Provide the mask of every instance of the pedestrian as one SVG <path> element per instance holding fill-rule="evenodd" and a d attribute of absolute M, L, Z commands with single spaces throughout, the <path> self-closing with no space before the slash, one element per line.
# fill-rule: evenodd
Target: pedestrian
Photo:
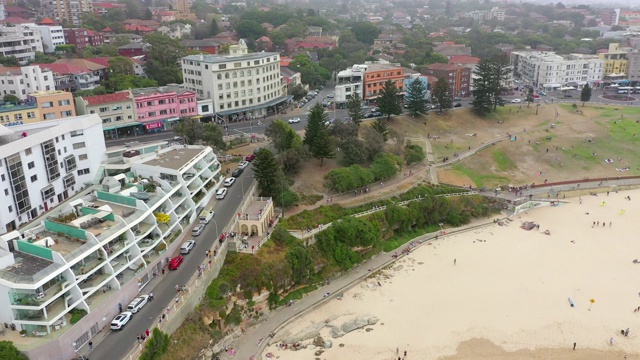
<path fill-rule="evenodd" d="M 119 312 L 122 312 L 122 304 L 120 303 L 118 303 Z"/>
<path fill-rule="evenodd" d="M 456 265 L 457 260 L 454 258 L 454 262 L 453 260 L 454 265 Z"/>
<path fill-rule="evenodd" d="M 136 337 L 137 339 L 137 343 L 140 343 L 140 337 L 139 333 Z"/>
<path fill-rule="evenodd" d="M 612 227 L 612 223 L 610 220 L 609 227 L 611 228 Z"/>
<path fill-rule="evenodd" d="M 145 333 L 148 338 L 150 334 L 150 330 L 148 329 L 146 329 Z"/>
<path fill-rule="evenodd" d="M 576 348 L 576 342 L 574 342 L 573 345 L 573 350 L 577 349 Z"/>
<path fill-rule="evenodd" d="M 149 295 L 149 300 L 152 301 L 154 300 L 154 296 L 153 292 L 150 292 Z"/>
<path fill-rule="evenodd" d="M 614 340 L 612 336 L 610 339 L 610 345 L 613 345 L 614 344 Z"/>
<path fill-rule="evenodd" d="M 89 341 L 88 345 L 90 350 L 94 349 L 93 348 L 93 342 L 91 341 Z"/>

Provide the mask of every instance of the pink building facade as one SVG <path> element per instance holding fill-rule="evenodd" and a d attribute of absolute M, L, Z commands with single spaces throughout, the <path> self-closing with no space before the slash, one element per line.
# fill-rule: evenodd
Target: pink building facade
<path fill-rule="evenodd" d="M 139 89 L 131 90 L 134 96 L 135 108 L 137 120 L 142 126 L 142 132 L 153 132 L 171 129 L 177 120 L 183 117 L 198 116 L 198 111 L 196 95 L 194 91 L 184 89 L 182 86 L 173 86 L 169 85 L 164 87 Z"/>

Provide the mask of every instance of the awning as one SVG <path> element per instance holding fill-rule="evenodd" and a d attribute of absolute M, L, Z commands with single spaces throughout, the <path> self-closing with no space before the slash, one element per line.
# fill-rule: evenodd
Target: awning
<path fill-rule="evenodd" d="M 572 86 L 568 87 L 564 87 L 560 88 L 561 91 L 568 90 L 575 90 L 575 87 L 571 87 Z"/>
<path fill-rule="evenodd" d="M 289 101 L 293 99 L 292 94 L 287 96 L 283 96 L 276 98 L 264 103 L 257 105 L 239 108 L 234 109 L 230 110 L 222 111 L 217 112 L 217 115 L 223 116 L 238 113 L 256 110 L 275 105 L 285 101 Z"/>
<path fill-rule="evenodd" d="M 137 122 L 127 122 L 129 123 L 120 124 L 109 126 L 103 126 L 103 129 L 104 131 L 127 127 L 143 125 L 141 123 Z"/>
<path fill-rule="evenodd" d="M 172 121 L 176 121 L 180 119 L 179 117 L 176 117 L 172 118 L 166 119 L 167 122 Z"/>
<path fill-rule="evenodd" d="M 551 83 L 547 84 L 543 84 L 543 87 L 548 88 L 554 88 L 561 87 L 561 84 L 554 83 Z"/>

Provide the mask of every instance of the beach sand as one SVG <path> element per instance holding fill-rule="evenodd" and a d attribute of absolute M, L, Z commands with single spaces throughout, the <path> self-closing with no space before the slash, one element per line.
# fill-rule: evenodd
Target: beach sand
<path fill-rule="evenodd" d="M 338 326 L 359 315 L 377 317 L 380 321 L 332 339 L 329 327 L 324 327 L 319 334 L 332 341 L 332 347 L 324 350 L 319 357 L 313 354 L 322 348 L 311 346 L 298 351 L 284 350 L 272 345 L 266 349 L 281 360 L 324 359 L 376 360 L 397 359 L 396 350 L 408 353 L 407 359 L 619 359 L 640 359 L 640 313 L 633 310 L 640 306 L 640 265 L 631 261 L 640 257 L 639 221 L 640 217 L 640 190 L 583 197 L 580 205 L 578 198 L 566 199 L 569 203 L 554 207 L 538 208 L 518 215 L 506 226 L 495 225 L 444 238 L 422 246 L 390 267 L 375 274 L 345 293 L 342 300 L 333 299 L 325 305 L 295 321 L 277 334 L 274 340 L 281 340 L 304 332 L 310 325 L 328 322 Z M 524 220 L 539 223 L 541 228 L 528 231 L 519 227 Z M 620 334 L 620 329 L 631 328 L 628 338 Z M 593 221 L 600 221 L 599 227 L 592 228 Z M 570 307 L 569 298 L 573 300 L 575 307 Z M 548 229 L 552 235 L 543 234 Z"/>

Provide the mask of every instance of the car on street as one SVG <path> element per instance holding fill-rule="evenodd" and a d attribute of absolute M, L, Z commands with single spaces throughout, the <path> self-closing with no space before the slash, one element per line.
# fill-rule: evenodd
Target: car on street
<path fill-rule="evenodd" d="M 546 92 L 542 91 L 539 91 L 538 94 L 542 96 L 546 96 L 547 95 Z"/>
<path fill-rule="evenodd" d="M 141 310 L 148 301 L 150 296 L 146 295 L 142 295 L 142 296 L 137 297 L 132 300 L 127 307 L 128 311 L 134 314 Z"/>
<path fill-rule="evenodd" d="M 121 330 L 130 320 L 133 314 L 130 312 L 123 312 L 119 314 L 112 320 L 110 327 L 111 330 Z"/>
<path fill-rule="evenodd" d="M 250 165 L 251 164 L 247 161 L 244 161 L 240 163 L 239 162 L 238 167 L 240 169 L 244 169 Z"/>
<path fill-rule="evenodd" d="M 234 177 L 230 177 L 226 179 L 225 178 L 224 185 L 225 187 L 229 187 L 233 185 L 236 179 Z"/>
<path fill-rule="evenodd" d="M 455 101 L 459 101 L 463 100 L 459 97 L 454 97 L 453 101 L 454 100 Z"/>
<path fill-rule="evenodd" d="M 183 256 L 179 255 L 170 260 L 168 267 L 169 270 L 177 270 L 183 261 L 184 260 Z"/>
<path fill-rule="evenodd" d="M 250 162 L 252 162 L 256 157 L 256 155 L 254 154 L 250 154 L 245 157 L 245 161 Z"/>
<path fill-rule="evenodd" d="M 513 99 L 509 102 L 514 103 L 520 103 L 523 101 L 520 99 Z"/>
<path fill-rule="evenodd" d="M 203 231 L 205 227 L 205 224 L 198 224 L 197 226 L 193 228 L 192 232 L 192 236 L 199 236 Z"/>
<path fill-rule="evenodd" d="M 216 199 L 224 199 L 228 191 L 228 189 L 226 188 L 220 188 L 216 193 Z"/>
<path fill-rule="evenodd" d="M 288 120 L 288 123 L 291 124 L 298 123 L 302 120 L 298 117 L 294 117 L 296 118 L 292 118 Z"/>
<path fill-rule="evenodd" d="M 452 106 L 455 108 L 459 108 L 462 107 L 462 104 L 460 103 L 456 103 Z"/>
<path fill-rule="evenodd" d="M 182 141 L 183 139 L 182 137 L 178 136 L 174 136 L 172 140 L 175 141 Z"/>
<path fill-rule="evenodd" d="M 379 111 L 373 111 L 372 113 L 373 117 L 379 117 L 383 116 L 383 113 Z"/>
<path fill-rule="evenodd" d="M 191 239 L 190 239 L 182 245 L 180 250 L 180 254 L 189 254 L 196 244 L 195 240 Z"/>
<path fill-rule="evenodd" d="M 237 178 L 243 173 L 244 169 L 242 168 L 238 168 L 236 169 L 232 172 L 232 176 L 236 178 Z"/>
<path fill-rule="evenodd" d="M 571 98 L 574 96 L 571 94 L 564 94 L 563 97 L 567 98 Z"/>

